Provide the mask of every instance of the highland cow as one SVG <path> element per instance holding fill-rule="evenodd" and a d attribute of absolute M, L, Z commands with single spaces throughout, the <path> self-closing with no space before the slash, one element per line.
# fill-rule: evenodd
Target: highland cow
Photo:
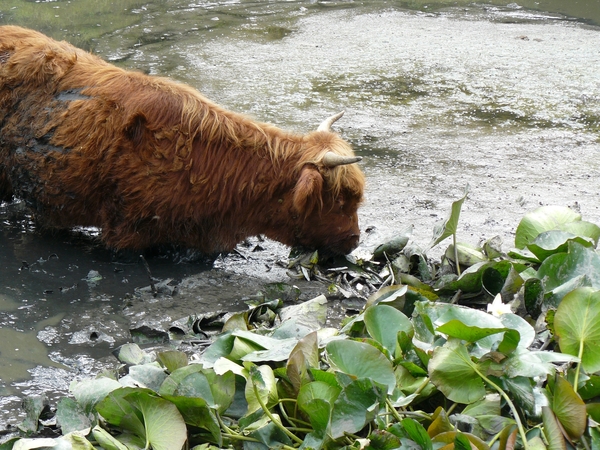
<path fill-rule="evenodd" d="M 12 25 L 0 27 L 0 201 L 24 200 L 43 226 L 59 228 L 93 226 L 102 228 L 102 241 L 113 249 L 142 249 L 160 244 L 177 244 L 211 254 L 229 250 L 249 236 L 263 235 L 291 246 L 302 246 L 337 254 L 349 253 L 359 242 L 357 210 L 363 196 L 364 179 L 350 146 L 329 128 L 342 114 L 326 119 L 316 131 L 305 135 L 291 133 L 226 110 L 203 97 L 193 88 L 167 79 L 124 70 L 67 43 L 58 42 L 39 33 Z"/>

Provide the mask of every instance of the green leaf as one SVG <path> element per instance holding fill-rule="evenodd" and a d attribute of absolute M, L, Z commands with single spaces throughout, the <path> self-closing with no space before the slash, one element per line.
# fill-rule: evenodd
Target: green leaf
<path fill-rule="evenodd" d="M 593 289 L 584 287 L 575 290 L 565 296 L 559 306 L 554 318 L 555 330 L 560 348 L 562 352 L 576 356 L 581 357 L 582 367 L 589 373 L 594 373 L 600 371 L 600 327 L 600 291 L 594 291 Z"/>
<path fill-rule="evenodd" d="M 462 433 L 458 431 L 449 431 L 435 436 L 432 440 L 435 449 L 436 448 L 452 449 L 452 445 L 456 448 L 456 440 L 459 435 L 462 435 L 459 439 L 459 445 L 463 448 L 468 445 L 466 448 L 481 450 L 489 450 L 489 446 L 483 441 L 475 435 L 468 433 Z M 469 444 L 466 444 L 468 440 Z"/>
<path fill-rule="evenodd" d="M 446 412 L 441 406 L 438 406 L 435 411 L 431 418 L 432 420 L 427 430 L 427 436 L 434 436 L 444 432 L 454 430 L 454 427 L 450 421 Z M 423 444 L 420 446 L 424 448 Z"/>
<path fill-rule="evenodd" d="M 561 376 L 556 376 L 551 407 L 556 417 L 561 424 L 568 436 L 573 440 L 577 440 L 584 434 L 587 424 L 586 405 L 578 394 L 574 390 L 570 383 Z"/>
<path fill-rule="evenodd" d="M 537 278 L 528 278 L 524 284 L 524 299 L 526 311 L 534 318 L 536 318 L 541 314 L 544 297 L 544 289 L 542 281 Z"/>
<path fill-rule="evenodd" d="M 110 450 L 128 450 L 127 446 L 126 446 L 109 433 L 103 429 L 96 425 L 92 430 L 93 436 L 103 449 Z"/>
<path fill-rule="evenodd" d="M 432 450 L 433 448 L 431 439 L 424 427 L 413 419 L 411 418 L 405 418 L 400 422 L 405 431 L 411 440 L 418 444 L 422 450 Z"/>
<path fill-rule="evenodd" d="M 600 422 L 600 403 L 588 403 L 590 404 L 586 404 L 586 410 L 590 417 L 596 422 Z"/>
<path fill-rule="evenodd" d="M 474 403 L 468 405 L 463 409 L 462 414 L 468 415 L 472 417 L 500 415 L 501 413 L 501 409 L 500 396 L 497 394 L 488 394 L 482 399 Z"/>
<path fill-rule="evenodd" d="M 532 379 L 526 377 L 519 376 L 515 377 L 504 377 L 496 381 L 502 384 L 503 389 L 509 392 L 517 405 L 527 412 L 532 413 L 535 411 L 535 395 L 533 387 Z"/>
<path fill-rule="evenodd" d="M 77 431 L 68 433 L 56 439 L 57 444 L 56 447 L 57 450 L 64 448 L 75 450 L 95 450 L 95 449 L 85 435 L 89 434 L 89 429 L 87 429 L 82 432 Z"/>
<path fill-rule="evenodd" d="M 543 262 L 538 271 L 538 277 L 544 281 L 545 290 L 553 294 L 551 300 L 545 302 L 547 306 L 557 306 L 562 298 L 570 291 L 582 285 L 582 283 L 600 290 L 600 256 L 593 250 L 573 241 L 569 241 L 568 246 L 568 253 L 561 253 L 555 254 L 549 257 Z M 560 289 L 564 286 L 567 289 Z"/>
<path fill-rule="evenodd" d="M 145 432 L 142 414 L 132 404 L 126 397 L 130 394 L 137 392 L 143 392 L 152 393 L 152 391 L 146 389 L 140 388 L 122 387 L 122 388 L 111 391 L 104 399 L 97 404 L 96 410 L 109 424 L 131 432 L 139 437 L 145 438 Z"/>
<path fill-rule="evenodd" d="M 138 365 L 143 363 L 146 357 L 146 353 L 135 343 L 128 343 L 121 346 L 113 351 L 114 356 L 121 362 L 128 365 Z"/>
<path fill-rule="evenodd" d="M 184 352 L 172 350 L 160 352 L 157 355 L 157 360 L 171 373 L 180 368 L 188 365 L 188 357 Z"/>
<path fill-rule="evenodd" d="M 491 335 L 508 331 L 515 331 L 504 328 L 484 328 L 466 325 L 458 319 L 452 319 L 437 328 L 437 331 L 445 334 L 449 336 L 470 342 L 474 342 Z"/>
<path fill-rule="evenodd" d="M 227 372 L 218 376 L 213 370 L 204 369 L 201 365 L 196 364 L 192 364 L 176 370 L 164 381 L 159 390 L 160 395 L 182 396 L 189 397 L 196 397 L 204 399 L 210 407 L 216 409 L 222 414 L 232 403 L 235 391 L 235 375 L 231 372 Z"/>
<path fill-rule="evenodd" d="M 123 387 L 118 381 L 108 378 L 102 377 L 97 379 L 85 380 L 80 382 L 74 381 L 70 386 L 70 391 L 80 405 L 86 413 L 92 412 L 95 406 L 107 396 L 110 392 Z"/>
<path fill-rule="evenodd" d="M 468 353 L 464 345 L 458 339 L 450 339 L 444 346 L 434 349 L 433 356 L 428 365 L 431 381 L 448 399 L 455 402 L 468 404 L 480 400 L 485 394 L 485 387 L 482 380 L 476 371 L 476 365 L 472 362 Z"/>
<path fill-rule="evenodd" d="M 546 231 L 561 229 L 560 227 L 567 223 L 581 220 L 581 215 L 566 207 L 556 206 L 544 206 L 526 214 L 520 222 L 515 233 L 515 247 L 519 249 L 523 249 L 535 239 L 540 234 Z"/>
<path fill-rule="evenodd" d="M 444 256 L 449 260 L 456 263 L 455 259 L 458 257 L 458 261 L 461 266 L 471 266 L 475 264 L 488 261 L 487 257 L 481 248 L 464 242 L 456 242 L 456 249 L 454 244 L 450 244 L 447 249 Z"/>
<path fill-rule="evenodd" d="M 471 443 L 463 433 L 457 433 L 454 442 L 454 446 L 455 450 L 471 450 Z"/>
<path fill-rule="evenodd" d="M 594 247 L 595 245 L 591 239 L 577 236 L 571 233 L 558 230 L 552 230 L 539 234 L 527 247 L 540 261 L 544 261 L 548 257 L 556 253 L 567 252 L 569 241 L 574 241 L 586 247 Z"/>
<path fill-rule="evenodd" d="M 249 437 L 256 439 L 269 449 L 283 448 L 283 446 L 290 448 L 292 443 L 290 439 L 282 430 L 278 425 L 270 421 L 269 423 L 251 432 Z"/>
<path fill-rule="evenodd" d="M 456 234 L 459 219 L 462 206 L 468 194 L 470 188 L 467 183 L 463 196 L 460 199 L 453 202 L 452 204 L 449 218 L 437 224 L 434 229 L 433 238 L 426 251 L 438 244 L 448 237 Z"/>
<path fill-rule="evenodd" d="M 18 428 L 25 433 L 33 433 L 37 432 L 39 422 L 39 418 L 42 412 L 48 403 L 46 396 L 34 395 L 25 397 L 23 401 L 23 407 L 25 410 L 27 415 L 23 422 L 18 425 Z"/>
<path fill-rule="evenodd" d="M 278 313 L 281 324 L 274 329 L 271 336 L 278 339 L 285 339 L 289 338 L 300 339 L 310 333 L 321 329 L 324 325 L 327 319 L 327 299 L 324 295 L 320 295 L 310 300 L 283 308 Z"/>
<path fill-rule="evenodd" d="M 548 450 L 567 450 L 566 443 L 561 431 L 559 423 L 550 407 L 546 406 L 542 406 L 542 416 L 544 428 L 544 434 L 549 444 Z"/>
<path fill-rule="evenodd" d="M 405 303 L 405 296 L 408 290 L 408 286 L 404 285 L 392 285 L 381 288 L 369 296 L 365 307 L 368 308 L 377 304 L 384 303 L 399 310 L 403 310 Z"/>
<path fill-rule="evenodd" d="M 583 400 L 589 400 L 595 397 L 600 397 L 600 375 L 590 375 L 588 379 L 584 381 L 583 385 L 580 384 L 579 388 L 577 392 L 581 396 Z M 600 420 L 597 421 L 600 422 Z"/>
<path fill-rule="evenodd" d="M 273 371 L 268 365 L 257 366 L 252 363 L 244 363 L 249 372 L 246 385 L 245 394 L 248 405 L 248 410 L 247 415 L 262 408 L 261 402 L 268 408 L 272 407 L 278 400 L 276 381 Z"/>
<path fill-rule="evenodd" d="M 519 315 L 510 313 L 506 313 L 501 315 L 499 318 L 504 326 L 513 330 L 518 331 L 520 339 L 518 345 L 522 348 L 529 348 L 533 343 L 536 337 L 536 332 L 533 326 Z"/>
<path fill-rule="evenodd" d="M 153 450 L 168 450 L 181 449 L 187 439 L 187 429 L 183 418 L 174 404 L 164 399 L 155 396 L 146 391 L 137 391 L 129 394 L 126 399 L 140 411 L 142 416 L 145 430 L 146 447 L 151 446 Z"/>
<path fill-rule="evenodd" d="M 318 336 L 316 331 L 307 335 L 298 342 L 290 354 L 289 358 L 286 365 L 286 373 L 290 381 L 296 392 L 300 389 L 302 385 L 311 381 L 308 372 L 310 368 L 317 368 L 319 363 Z"/>
<path fill-rule="evenodd" d="M 192 425 L 196 427 L 204 429 L 210 432 L 215 442 L 222 446 L 222 438 L 220 426 L 215 413 L 209 406 L 204 399 L 191 397 L 165 395 L 163 398 L 174 404 L 177 408 L 182 416 L 186 424 Z"/>
<path fill-rule="evenodd" d="M 392 393 L 395 387 L 396 380 L 394 374 L 391 362 L 377 349 L 369 344 L 345 339 L 332 341 L 326 346 L 326 349 L 329 361 L 333 369 L 353 376 L 357 378 L 369 378 L 376 382 L 387 386 L 388 393 Z"/>
<path fill-rule="evenodd" d="M 385 385 L 382 386 L 371 379 L 361 378 L 353 381 L 343 388 L 333 405 L 330 430 L 332 438 L 336 439 L 343 436 L 347 433 L 355 433 L 359 431 L 370 422 L 374 420 L 385 401 L 386 395 Z"/>
<path fill-rule="evenodd" d="M 481 262 L 473 265 L 464 270 L 459 278 L 438 286 L 438 292 L 441 294 L 451 294 L 460 289 L 462 291 L 466 293 L 479 293 L 482 289 L 482 277 L 485 270 L 496 265 L 498 262 Z"/>
<path fill-rule="evenodd" d="M 146 364 L 133 366 L 129 367 L 129 374 L 121 379 L 122 384 L 126 384 L 125 380 L 132 381 L 134 385 L 148 388 L 155 392 L 159 391 L 162 384 L 167 377 L 167 375 L 162 367 L 156 362 Z"/>
<path fill-rule="evenodd" d="M 396 348 L 398 332 L 403 331 L 411 336 L 414 332 L 412 324 L 406 316 L 395 308 L 384 304 L 380 304 L 367 308 L 364 314 L 364 321 L 368 331 L 371 336 L 388 350 L 390 354 L 394 355 Z"/>
<path fill-rule="evenodd" d="M 92 424 L 89 416 L 84 412 L 82 408 L 74 399 L 67 397 L 63 397 L 58 401 L 56 414 L 57 424 L 61 427 L 61 431 L 63 435 L 74 431 L 78 431 L 90 428 Z"/>
<path fill-rule="evenodd" d="M 406 229 L 402 230 L 399 234 L 388 241 L 376 247 L 373 252 L 373 257 L 376 259 L 382 259 L 386 257 L 390 258 L 397 254 L 401 252 L 407 244 L 409 240 L 412 235 L 414 226 L 410 224 Z"/>
<path fill-rule="evenodd" d="M 555 363 L 564 363 L 577 361 L 577 357 L 562 353 L 547 351 L 531 351 L 519 348 L 502 362 L 502 367 L 506 376 L 513 378 L 519 376 L 532 378 L 535 377 L 544 377 L 555 373 Z"/>
<path fill-rule="evenodd" d="M 571 222 L 564 224 L 561 228 L 563 231 L 571 233 L 579 237 L 583 237 L 589 239 L 594 243 L 594 247 L 596 247 L 600 238 L 600 227 L 597 225 L 583 220 L 581 221 L 577 221 Z"/>
<path fill-rule="evenodd" d="M 314 429 L 318 432 L 326 432 L 328 427 L 332 409 L 335 401 L 339 395 L 341 389 L 332 386 L 322 381 L 315 381 L 302 386 L 298 395 L 297 400 L 299 408 L 307 414 Z"/>
<path fill-rule="evenodd" d="M 227 332 L 218 336 L 215 340 L 202 354 L 199 362 L 206 368 L 212 368 L 217 360 L 223 357 L 227 357 L 232 351 L 235 339 L 231 332 Z"/>

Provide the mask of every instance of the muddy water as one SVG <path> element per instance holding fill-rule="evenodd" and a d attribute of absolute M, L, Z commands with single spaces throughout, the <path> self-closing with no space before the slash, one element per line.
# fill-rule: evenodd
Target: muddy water
<path fill-rule="evenodd" d="M 472 189 L 461 216 L 458 238 L 472 243 L 499 234 L 510 248 L 517 223 L 524 213 L 540 205 L 559 204 L 579 209 L 586 219 L 599 223 L 600 79 L 600 8 L 597 1 L 496 2 L 492 5 L 474 5 L 469 2 L 394 2 L 330 2 L 217 2 L 65 1 L 39 2 L 4 0 L 0 9 L 0 22 L 29 26 L 82 46 L 121 66 L 173 77 L 196 87 L 212 99 L 233 109 L 296 131 L 308 131 L 326 116 L 343 109 L 346 114 L 336 127 L 365 158 L 362 166 L 368 178 L 366 203 L 361 210 L 362 248 L 367 248 L 411 223 L 415 225 L 414 241 L 424 246 L 430 241 L 431 230 L 468 183 Z M 176 319 L 212 311 L 239 309 L 268 282 L 290 282 L 283 265 L 289 250 L 275 243 L 253 241 L 238 253 L 217 260 L 213 268 L 184 258 L 148 257 L 151 275 L 165 285 L 157 298 L 149 293 L 149 273 L 135 256 L 121 260 L 94 244 L 92 233 L 42 235 L 19 205 L 0 205 L 0 424 L 18 422 L 20 397 L 37 393 L 64 394 L 71 378 L 93 374 L 113 362 L 109 350 L 131 339 L 131 327 L 167 328 Z M 323 286 L 300 284 L 304 298 L 320 292 Z"/>

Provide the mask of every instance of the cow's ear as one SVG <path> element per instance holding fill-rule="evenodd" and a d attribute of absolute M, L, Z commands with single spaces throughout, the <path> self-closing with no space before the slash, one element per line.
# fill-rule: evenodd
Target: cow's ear
<path fill-rule="evenodd" d="M 322 199 L 323 177 L 316 168 L 304 167 L 301 172 L 299 178 L 293 191 L 293 204 L 296 211 L 302 214 L 308 214 L 319 204 L 321 204 Z"/>

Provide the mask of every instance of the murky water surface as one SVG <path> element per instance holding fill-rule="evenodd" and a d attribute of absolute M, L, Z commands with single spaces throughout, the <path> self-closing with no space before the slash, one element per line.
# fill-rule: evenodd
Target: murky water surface
<path fill-rule="evenodd" d="M 600 224 L 599 158 L 600 140 L 600 3 L 592 0 L 495 1 L 493 5 L 467 2 L 391 2 L 243 1 L 46 1 L 2 0 L 0 22 L 28 26 L 93 51 L 120 66 L 172 77 L 194 86 L 219 104 L 290 129 L 306 132 L 335 111 L 347 111 L 337 128 L 365 158 L 362 166 L 368 178 L 366 203 L 360 212 L 364 249 L 413 222 L 416 243 L 428 244 L 433 226 L 469 183 L 472 193 L 463 208 L 458 238 L 473 243 L 500 233 L 508 249 L 512 244 L 512 233 L 524 213 L 540 205 L 557 204 L 579 208 L 586 219 Z M 19 398 L 41 392 L 63 394 L 72 378 L 96 373 L 105 364 L 111 364 L 110 350 L 131 339 L 129 328 L 146 324 L 166 326 L 179 318 L 210 311 L 244 309 L 244 301 L 269 282 L 292 282 L 279 262 L 286 259 L 288 249 L 273 242 L 254 243 L 216 262 L 215 267 L 165 258 L 148 258 L 153 278 L 170 282 L 158 298 L 148 294 L 149 275 L 138 259 L 115 261 L 113 254 L 95 246 L 89 237 L 69 234 L 41 235 L 19 205 L 0 205 L 0 425 L 19 421 Z M 321 288 L 304 284 L 304 295 L 309 297 Z M 177 295 L 168 295 L 172 286 L 177 286 Z"/>

